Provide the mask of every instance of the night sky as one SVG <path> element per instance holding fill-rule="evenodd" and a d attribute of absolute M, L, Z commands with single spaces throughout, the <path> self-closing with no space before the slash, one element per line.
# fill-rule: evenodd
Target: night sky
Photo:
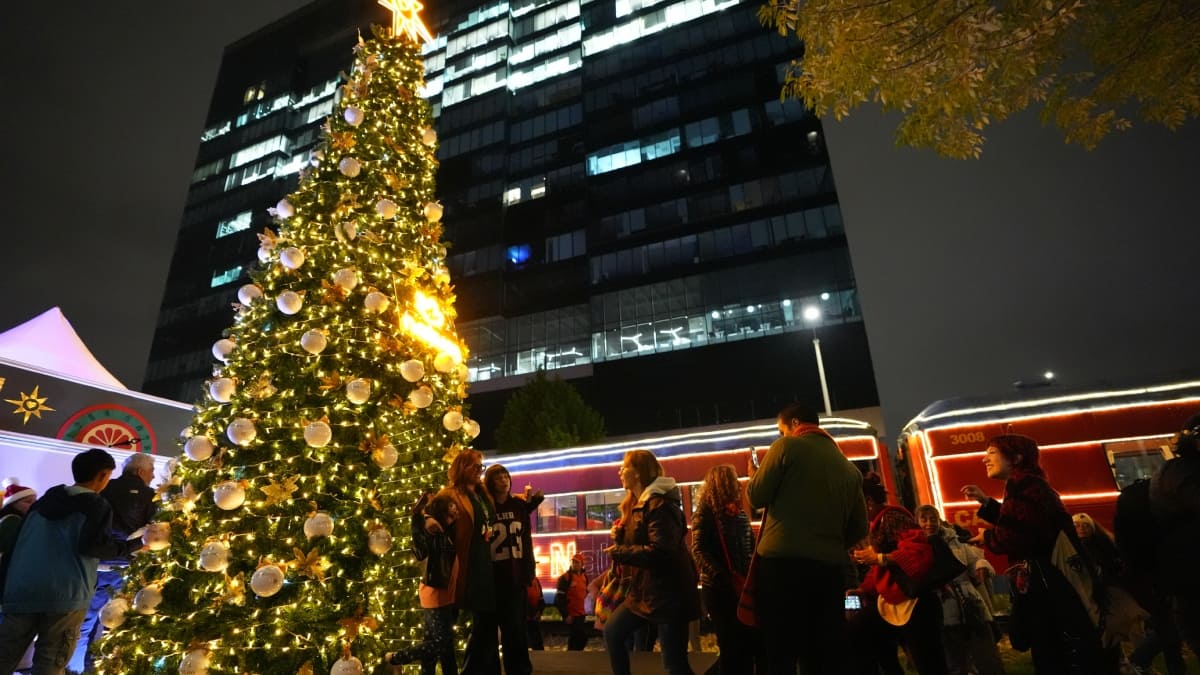
<path fill-rule="evenodd" d="M 1200 332 L 1197 197 L 1200 180 L 1200 124 L 1172 133 L 1140 126 L 1090 153 L 1067 146 L 1030 113 L 991 129 L 983 161 L 940 160 L 927 152 L 893 148 L 890 121 L 862 109 L 844 123 L 827 123 L 828 143 L 849 237 L 889 436 L 922 407 L 938 397 L 1011 391 L 1011 383 L 1053 369 L 1065 384 L 1165 375 L 1199 367 L 1195 336 Z M 166 273 L 223 46 L 307 3 L 302 0 L 155 2 L 140 0 L 99 3 L 10 2 L 0 29 L 0 79 L 6 98 L 0 109 L 0 221 L 7 240 L 0 253 L 5 300 L 0 305 L 0 328 L 15 325 L 57 304 L 101 362 L 131 388 L 140 388 Z"/>

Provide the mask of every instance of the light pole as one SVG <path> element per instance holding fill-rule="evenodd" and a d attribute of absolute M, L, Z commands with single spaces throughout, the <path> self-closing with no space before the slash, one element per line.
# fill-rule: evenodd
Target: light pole
<path fill-rule="evenodd" d="M 821 318 L 822 314 L 820 309 L 814 305 L 804 307 L 803 317 L 811 326 L 813 334 L 813 345 L 826 415 L 831 417 L 832 413 L 830 398 L 819 339 L 816 330 L 816 324 Z"/>

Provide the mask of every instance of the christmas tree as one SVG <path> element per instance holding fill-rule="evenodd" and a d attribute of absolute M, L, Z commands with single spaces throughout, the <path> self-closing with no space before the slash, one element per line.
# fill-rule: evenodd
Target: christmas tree
<path fill-rule="evenodd" d="M 440 237 L 441 207 L 434 201 L 436 140 L 427 103 L 417 94 L 424 82 L 419 40 L 431 38 L 416 16 L 415 0 L 380 0 L 394 12 L 394 24 L 355 46 L 355 62 L 310 168 L 295 191 L 273 209 L 279 230 L 261 233 L 260 268 L 240 291 L 234 324 L 212 349 L 219 362 L 185 440 L 184 455 L 162 495 L 162 512 L 146 534 L 148 550 L 133 557 L 123 595 L 108 602 L 100 620 L 111 629 L 99 645 L 98 672 L 113 674 L 163 673 L 354 674 L 370 670 L 386 653 L 421 639 L 417 568 L 408 551 L 408 513 L 422 492 L 443 486 L 447 463 L 479 430 L 463 413 L 467 377 L 463 345 L 454 330 L 454 297 Z"/>

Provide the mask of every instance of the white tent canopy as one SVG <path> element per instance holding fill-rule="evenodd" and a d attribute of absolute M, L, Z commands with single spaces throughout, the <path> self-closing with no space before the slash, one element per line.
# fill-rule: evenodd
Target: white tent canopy
<path fill-rule="evenodd" d="M 127 388 L 99 362 L 80 338 L 59 307 L 54 307 L 37 316 L 0 334 L 0 358 L 51 374 L 65 375 L 73 379 L 98 384 L 105 387 L 123 390 Z"/>

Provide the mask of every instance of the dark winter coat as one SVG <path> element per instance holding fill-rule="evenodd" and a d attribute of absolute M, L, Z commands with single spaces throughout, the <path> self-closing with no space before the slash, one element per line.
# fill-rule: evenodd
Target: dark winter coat
<path fill-rule="evenodd" d="M 114 537 L 124 539 L 145 526 L 154 518 L 156 511 L 155 500 L 156 492 L 137 476 L 125 473 L 111 480 L 106 488 L 100 493 L 112 508 L 112 530 Z M 106 563 L 128 563 L 128 557 L 105 560 Z"/>
<path fill-rule="evenodd" d="M 731 569 L 744 577 L 747 573 L 753 549 L 754 540 L 749 518 L 743 510 L 735 504 L 732 515 L 729 511 L 716 512 L 707 504 L 702 504 L 696 510 L 692 522 L 691 552 L 699 572 L 700 584 L 706 587 L 732 587 Z"/>
<path fill-rule="evenodd" d="M 1158 551 L 1157 569 L 1168 587 L 1186 588 L 1193 593 L 1200 591 L 1200 584 L 1194 571 L 1195 563 L 1200 557 L 1200 457 L 1187 455 L 1169 461 L 1158 470 L 1150 481 L 1149 492 L 1151 510 L 1160 528 L 1160 544 Z"/>
<path fill-rule="evenodd" d="M 99 561 L 128 555 L 142 546 L 139 540 L 129 541 L 113 538 L 111 534 L 112 510 L 107 501 L 94 491 L 78 486 L 59 485 L 51 489 L 31 506 L 18 535 L 6 575 L 2 605 L 7 613 L 63 613 L 86 609 L 94 595 Z"/>
<path fill-rule="evenodd" d="M 679 491 L 673 479 L 661 477 L 644 490 L 627 523 L 622 523 L 618 533 L 618 544 L 610 556 L 617 563 L 628 566 L 634 573 L 624 606 L 638 616 L 657 623 L 690 621 L 699 617 L 699 597 L 697 591 L 697 573 L 685 540 L 686 528 Z"/>
<path fill-rule="evenodd" d="M 411 530 L 412 540 L 411 548 L 417 561 L 424 561 L 424 571 L 421 582 L 430 587 L 442 589 L 447 588 L 450 582 L 454 565 L 456 552 L 454 542 L 449 533 L 441 532 L 429 534 L 424 527 L 423 499 L 412 516 Z"/>

